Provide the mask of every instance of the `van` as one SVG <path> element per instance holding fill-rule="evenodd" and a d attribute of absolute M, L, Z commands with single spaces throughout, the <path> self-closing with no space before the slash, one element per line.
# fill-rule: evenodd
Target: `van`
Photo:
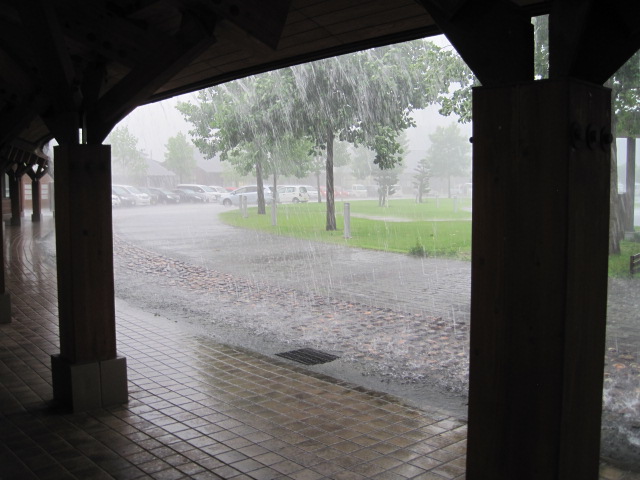
<path fill-rule="evenodd" d="M 305 186 L 293 185 L 282 185 L 277 188 L 277 198 L 279 203 L 290 203 L 309 202 L 309 196 L 307 190 Z"/>
<path fill-rule="evenodd" d="M 191 191 L 200 194 L 206 198 L 206 202 L 210 203 L 218 201 L 219 195 L 215 190 L 208 186 L 199 184 L 180 184 L 176 186 L 176 189 L 183 190 Z"/>
<path fill-rule="evenodd" d="M 367 189 L 365 185 L 357 184 L 353 184 L 351 189 L 350 196 L 355 197 L 366 197 L 367 195 Z"/>

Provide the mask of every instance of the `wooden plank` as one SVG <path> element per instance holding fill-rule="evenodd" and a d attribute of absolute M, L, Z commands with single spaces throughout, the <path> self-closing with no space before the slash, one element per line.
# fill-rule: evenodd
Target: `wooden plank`
<path fill-rule="evenodd" d="M 509 2 L 465 2 L 456 12 L 445 10 L 439 0 L 419 0 L 427 10 L 464 60 L 484 86 L 501 85 L 522 81 L 531 81 L 534 77 L 534 47 L 533 28 L 528 14 Z"/>
<path fill-rule="evenodd" d="M 473 173 L 473 223 L 469 418 L 467 479 L 511 480 L 516 478 L 596 480 L 598 476 L 599 441 L 607 291 L 608 193 L 608 148 L 573 147 L 569 133 L 571 124 L 605 126 L 609 125 L 608 90 L 574 82 L 534 82 L 503 88 L 483 88 L 474 90 Z"/>
<path fill-rule="evenodd" d="M 183 19 L 184 23 L 180 34 L 163 44 L 157 46 L 156 50 L 150 55 L 115 86 L 105 94 L 87 116 L 88 131 L 87 136 L 89 143 L 101 143 L 116 123 L 138 106 L 160 87 L 189 64 L 211 45 L 215 42 L 209 25 L 206 26 L 191 14 L 185 14 Z"/>
<path fill-rule="evenodd" d="M 111 209 L 111 167 L 110 146 L 96 145 L 69 145 L 55 147 L 56 171 L 55 201 L 56 205 L 56 245 L 58 272 L 58 305 L 60 321 L 60 351 L 63 358 L 72 363 L 92 362 L 116 358 L 116 350 Z"/>
<path fill-rule="evenodd" d="M 604 2 L 600 1 L 580 2 L 553 2 L 550 24 L 550 77 L 557 78 L 569 76 L 598 84 L 604 84 L 640 47 L 640 30 L 636 21 L 640 16 L 640 2 L 623 0 Z"/>

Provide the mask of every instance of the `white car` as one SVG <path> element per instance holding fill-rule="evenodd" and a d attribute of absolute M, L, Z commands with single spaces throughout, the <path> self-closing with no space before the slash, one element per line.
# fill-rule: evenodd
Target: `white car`
<path fill-rule="evenodd" d="M 258 188 L 255 184 L 254 185 L 241 187 L 231 192 L 224 194 L 220 197 L 219 202 L 226 206 L 230 206 L 232 205 L 239 206 L 241 196 L 245 196 L 247 199 L 247 204 L 258 204 Z M 272 199 L 272 193 L 270 187 L 264 187 L 264 197 L 266 203 L 270 203 Z"/>
<path fill-rule="evenodd" d="M 180 184 L 176 186 L 176 189 L 194 192 L 205 198 L 207 203 L 218 201 L 219 196 L 218 192 L 214 191 L 211 187 L 205 185 L 195 184 Z"/>
<path fill-rule="evenodd" d="M 128 185 L 112 185 L 112 195 L 114 194 L 120 197 L 122 203 L 123 199 L 127 199 L 133 204 L 137 206 L 146 205 L 150 205 L 151 201 L 151 197 L 147 194 L 142 192 L 136 188 L 132 186 Z"/>
<path fill-rule="evenodd" d="M 318 202 L 319 194 L 317 187 L 309 185 L 304 185 L 307 191 L 309 198 L 309 202 Z"/>
<path fill-rule="evenodd" d="M 230 193 L 229 192 L 225 187 L 219 186 L 209 186 L 209 188 L 213 190 L 216 194 L 216 201 L 219 201 L 221 196 L 224 194 Z"/>
<path fill-rule="evenodd" d="M 309 202 L 309 195 L 307 190 L 305 186 L 295 185 L 282 185 L 277 188 L 277 199 L 279 203 L 290 203 Z"/>

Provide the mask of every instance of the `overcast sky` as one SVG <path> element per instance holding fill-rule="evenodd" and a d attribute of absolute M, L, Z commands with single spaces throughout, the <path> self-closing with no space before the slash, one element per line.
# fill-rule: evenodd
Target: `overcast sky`
<path fill-rule="evenodd" d="M 151 155 L 152 159 L 160 162 L 164 161 L 165 146 L 169 138 L 181 132 L 187 135 L 191 125 L 186 122 L 175 108 L 178 101 L 186 101 L 192 98 L 195 94 L 188 94 L 138 108 L 119 124 L 126 125 L 131 133 L 139 139 L 138 147 Z M 452 122 L 456 121 L 456 117 L 442 117 L 437 112 L 437 107 L 433 107 L 423 111 L 415 112 L 414 117 L 419 127 L 407 130 L 407 135 L 411 149 L 420 150 L 426 150 L 429 145 L 429 136 L 438 125 L 445 126 Z M 451 46 L 443 35 L 431 38 L 434 43 L 442 47 Z M 469 124 L 460 126 L 465 136 L 471 136 L 471 128 Z"/>

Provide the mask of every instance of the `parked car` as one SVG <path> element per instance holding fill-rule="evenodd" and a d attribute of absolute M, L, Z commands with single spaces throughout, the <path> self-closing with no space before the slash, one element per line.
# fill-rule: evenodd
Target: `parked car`
<path fill-rule="evenodd" d="M 157 194 L 153 192 L 149 188 L 145 187 L 136 187 L 140 192 L 145 193 L 150 196 L 150 203 L 151 205 L 155 205 L 158 203 L 159 199 Z"/>
<path fill-rule="evenodd" d="M 120 206 L 121 205 L 121 201 L 119 197 L 117 195 L 113 194 L 112 195 L 112 207 Z"/>
<path fill-rule="evenodd" d="M 216 201 L 219 201 L 220 197 L 224 194 L 228 193 L 228 191 L 225 187 L 219 186 L 208 186 L 217 194 L 216 197 Z"/>
<path fill-rule="evenodd" d="M 220 197 L 220 201 L 223 205 L 228 206 L 234 205 L 239 207 L 240 201 L 240 197 L 244 195 L 247 197 L 247 204 L 258 204 L 258 187 L 255 185 L 251 185 L 238 188 L 231 192 L 224 194 Z M 272 192 L 270 187 L 264 187 L 264 196 L 267 203 L 272 201 Z"/>
<path fill-rule="evenodd" d="M 305 202 L 309 201 L 309 196 L 306 187 L 298 185 L 282 185 L 277 188 L 277 199 L 279 203 L 294 203 Z"/>
<path fill-rule="evenodd" d="M 334 198 L 344 198 L 349 197 L 349 192 L 343 189 L 342 187 L 338 186 L 334 186 Z M 326 187 L 321 187 L 321 193 L 324 198 L 326 198 Z"/>
<path fill-rule="evenodd" d="M 180 196 L 177 194 L 164 189 L 156 188 L 150 188 L 149 190 L 153 192 L 158 198 L 158 202 L 163 204 L 172 203 L 176 203 L 174 204 L 180 203 Z"/>
<path fill-rule="evenodd" d="M 176 189 L 187 191 L 191 191 L 199 194 L 206 200 L 204 201 L 210 203 L 218 200 L 219 194 L 209 187 L 205 185 L 195 184 L 180 184 L 176 186 Z"/>
<path fill-rule="evenodd" d="M 140 191 L 133 186 L 125 185 L 112 185 L 112 193 L 120 197 L 121 203 L 123 205 L 133 206 L 136 205 L 150 205 L 150 199 L 149 195 Z"/>
<path fill-rule="evenodd" d="M 180 203 L 206 203 L 208 200 L 204 194 L 192 190 L 182 189 L 176 189 L 171 192 L 180 197 Z"/>
<path fill-rule="evenodd" d="M 307 191 L 309 198 L 309 202 L 318 202 L 318 196 L 319 192 L 317 188 L 317 187 L 309 185 L 304 185 Z"/>
<path fill-rule="evenodd" d="M 350 196 L 363 198 L 367 196 L 367 189 L 365 185 L 359 184 L 353 184 L 351 188 L 351 191 L 349 192 Z"/>

